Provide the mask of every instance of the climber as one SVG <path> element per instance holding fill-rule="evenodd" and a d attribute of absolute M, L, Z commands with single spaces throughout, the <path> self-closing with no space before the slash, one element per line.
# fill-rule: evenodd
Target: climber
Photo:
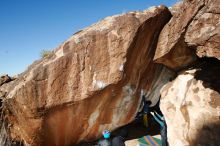
<path fill-rule="evenodd" d="M 135 118 L 136 120 L 143 119 L 143 123 L 145 127 L 148 127 L 148 120 L 147 116 L 150 110 L 151 101 L 149 100 L 146 101 L 145 96 L 146 95 L 142 95 L 142 99 L 141 103 L 143 107 L 140 112 L 138 112 L 136 117 Z"/>
<path fill-rule="evenodd" d="M 166 123 L 164 117 L 159 114 L 155 111 L 154 112 L 150 112 L 153 117 L 157 122 L 160 126 L 160 130 L 162 143 L 162 146 L 168 146 L 167 139 L 167 128 Z"/>
<path fill-rule="evenodd" d="M 110 134 L 111 135 L 109 131 L 107 130 L 105 130 L 102 132 L 104 139 L 99 140 L 98 145 L 99 146 L 112 146 L 110 138 Z"/>

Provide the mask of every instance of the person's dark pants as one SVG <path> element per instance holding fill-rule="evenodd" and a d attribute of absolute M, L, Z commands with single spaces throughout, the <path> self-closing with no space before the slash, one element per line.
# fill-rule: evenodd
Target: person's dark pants
<path fill-rule="evenodd" d="M 162 146 L 168 146 L 167 137 L 167 127 L 165 122 L 163 127 L 161 127 L 161 131 L 159 132 L 161 132 L 161 136 Z"/>
<path fill-rule="evenodd" d="M 120 136 L 117 136 L 113 138 L 112 142 L 112 146 L 125 146 L 124 139 L 124 138 Z"/>

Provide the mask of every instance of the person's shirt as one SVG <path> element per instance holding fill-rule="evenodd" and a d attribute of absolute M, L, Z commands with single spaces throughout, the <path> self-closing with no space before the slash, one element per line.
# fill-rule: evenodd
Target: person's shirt
<path fill-rule="evenodd" d="M 145 101 L 143 109 L 143 113 L 146 114 L 148 114 L 150 110 L 149 111 L 150 105 L 150 103 L 146 101 Z"/>
<path fill-rule="evenodd" d="M 112 146 L 111 143 L 110 139 L 101 139 L 100 141 L 99 139 L 98 146 Z"/>

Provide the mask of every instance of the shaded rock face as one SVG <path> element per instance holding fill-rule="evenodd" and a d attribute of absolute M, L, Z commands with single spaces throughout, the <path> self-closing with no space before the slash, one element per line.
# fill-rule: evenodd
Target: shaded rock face
<path fill-rule="evenodd" d="M 219 88 L 220 82 L 220 77 L 215 75 L 220 73 L 220 61 L 217 61 L 217 59 L 204 59 L 200 65 L 193 69 L 184 71 L 179 74 L 175 80 L 171 82 L 164 86 L 161 92 L 161 108 L 165 117 L 168 127 L 168 141 L 171 146 L 190 146 L 199 145 L 203 146 L 212 145 L 219 145 L 220 133 L 220 92 Z"/>
<path fill-rule="evenodd" d="M 173 9 L 171 9 L 173 16 L 169 22 L 163 29 L 159 37 L 156 53 L 154 59 L 156 62 L 161 63 L 171 68 L 176 69 L 180 69 L 188 65 L 196 60 L 196 56 L 203 57 L 205 56 L 210 57 L 215 57 L 220 59 L 219 55 L 220 37 L 220 17 L 219 13 L 220 9 L 220 0 L 195 0 L 191 1 L 187 0 L 176 5 Z"/>
<path fill-rule="evenodd" d="M 83 140 L 91 140 L 99 137 L 104 129 L 112 130 L 128 123 L 133 120 L 138 110 L 141 98 L 140 97 L 141 92 L 147 94 L 154 104 L 158 101 L 160 95 L 158 91 L 173 75 L 173 73 L 161 65 L 154 64 L 152 60 L 155 52 L 157 40 L 161 29 L 169 20 L 171 15 L 168 9 L 164 6 L 160 6 L 143 12 L 135 12 L 109 17 L 75 34 L 48 56 L 42 60 L 36 62 L 31 66 L 13 82 L 3 85 L 0 90 L 7 93 L 5 102 L 5 106 L 9 112 L 7 119 L 11 125 L 10 132 L 11 136 L 15 139 L 23 140 L 25 144 L 33 146 L 46 145 L 62 146 L 77 143 Z"/>

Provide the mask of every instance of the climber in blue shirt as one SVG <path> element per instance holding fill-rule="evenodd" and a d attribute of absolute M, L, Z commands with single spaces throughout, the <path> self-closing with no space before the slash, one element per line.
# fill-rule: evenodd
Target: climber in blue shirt
<path fill-rule="evenodd" d="M 104 130 L 102 134 L 103 134 L 103 138 L 105 138 L 100 140 L 99 139 L 98 146 L 112 146 L 111 140 L 110 137 L 110 132 L 108 130 Z"/>

